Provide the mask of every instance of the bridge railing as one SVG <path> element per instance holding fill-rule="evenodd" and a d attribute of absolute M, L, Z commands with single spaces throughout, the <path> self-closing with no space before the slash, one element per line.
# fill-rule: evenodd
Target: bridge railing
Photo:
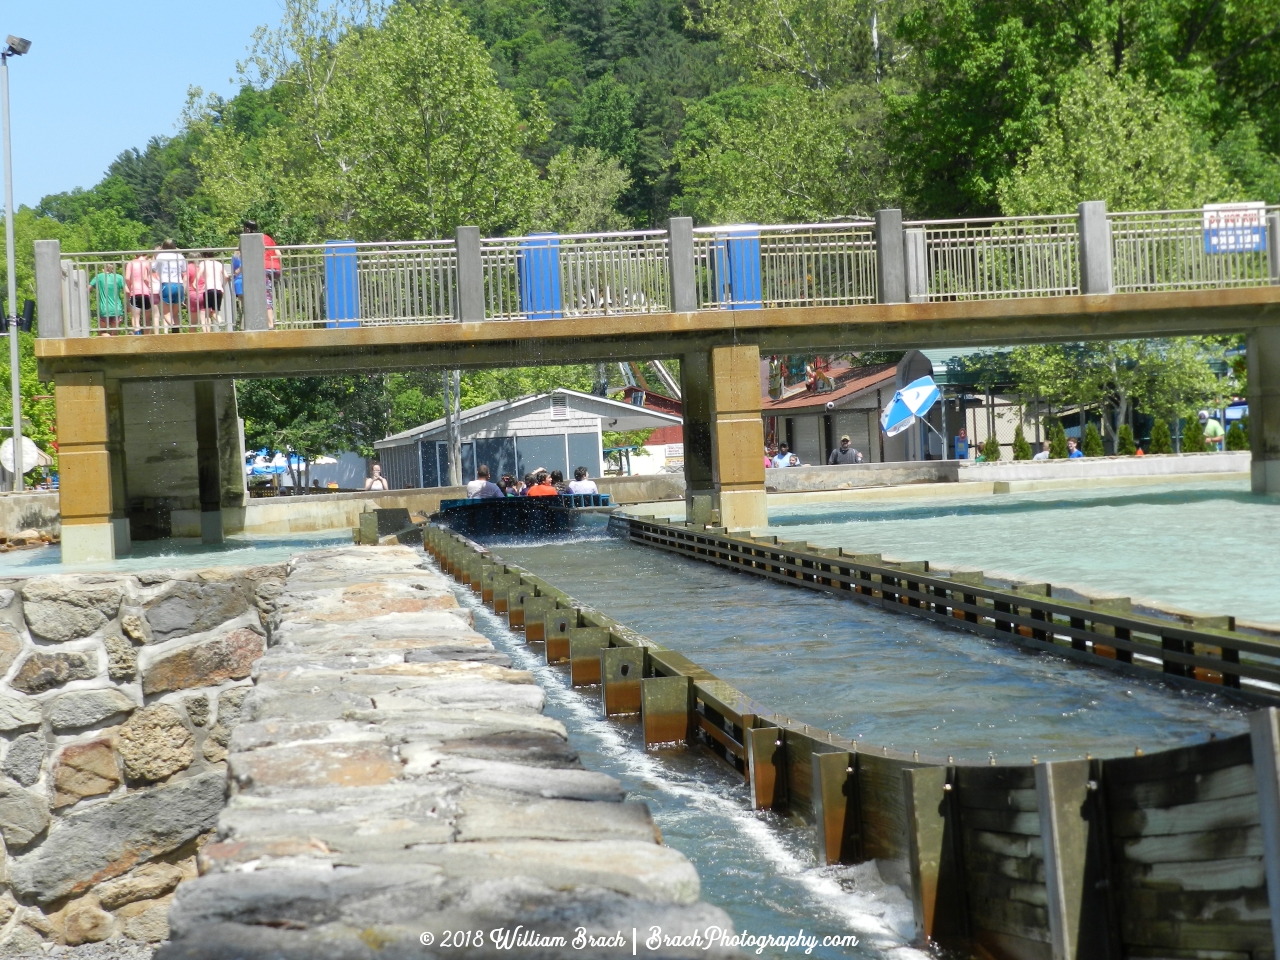
<path fill-rule="evenodd" d="M 903 224 L 909 301 L 922 302 L 1054 296 L 1079 294 L 1078 218 L 1074 215 L 1044 216 L 907 222 Z"/>
<path fill-rule="evenodd" d="M 1268 248 L 1277 242 L 1276 232 L 1266 221 L 1256 228 L 1236 228 L 1224 244 L 1213 244 L 1204 209 L 1176 211 L 1123 212 L 1108 214 L 1113 250 L 1114 288 L 1116 292 L 1145 292 L 1268 285 L 1274 282 L 1274 263 L 1270 262 Z M 1269 207 L 1267 220 L 1274 218 L 1278 207 Z M 1266 233 L 1271 228 L 1271 244 L 1266 243 Z"/>
<path fill-rule="evenodd" d="M 1081 205 L 1079 214 L 901 222 L 896 213 L 876 221 L 692 228 L 686 219 L 675 235 L 659 230 L 479 239 L 475 228 L 461 228 L 456 239 L 378 243 L 339 241 L 263 249 L 259 238 L 250 260 L 265 267 L 243 272 L 255 295 L 242 298 L 233 274 L 238 250 L 126 251 L 62 254 L 58 241 L 37 241 L 36 252 L 41 335 L 59 337 L 110 333 L 113 326 L 179 331 L 320 327 L 630 315 L 682 309 L 723 310 L 840 306 L 879 302 L 929 302 L 1241 287 L 1280 283 L 1280 208 L 1252 204 L 1246 215 L 1217 230 L 1212 209 L 1110 213 L 1098 203 Z M 133 274 L 140 257 L 146 267 L 142 288 Z"/>

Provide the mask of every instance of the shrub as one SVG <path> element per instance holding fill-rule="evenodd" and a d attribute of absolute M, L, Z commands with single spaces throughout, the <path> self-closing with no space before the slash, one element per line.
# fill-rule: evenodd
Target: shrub
<path fill-rule="evenodd" d="M 1092 422 L 1087 423 L 1082 447 L 1082 451 L 1085 457 L 1100 457 L 1105 456 L 1105 451 L 1101 437 L 1098 431 Z"/>
<path fill-rule="evenodd" d="M 1013 446 L 1013 460 L 1018 461 L 1032 460 L 1033 455 L 1031 447 L 1025 437 L 1021 423 L 1015 428 L 1015 436 Z"/>
<path fill-rule="evenodd" d="M 1117 455 L 1126 456 L 1132 456 L 1136 454 L 1137 447 L 1131 427 L 1127 423 L 1121 425 L 1117 431 L 1116 448 Z"/>
<path fill-rule="evenodd" d="M 1205 440 L 1204 427 L 1198 419 L 1192 418 L 1184 428 L 1181 447 L 1181 452 L 1188 453 L 1204 452 L 1208 449 Z"/>
<path fill-rule="evenodd" d="M 984 443 L 982 449 L 984 462 L 995 462 L 1000 460 L 1002 456 L 1002 452 L 1001 447 L 995 434 L 990 434 Z"/>
<path fill-rule="evenodd" d="M 1060 421 L 1053 421 L 1049 427 L 1050 459 L 1065 459 L 1069 457 L 1069 451 L 1065 431 Z"/>
<path fill-rule="evenodd" d="M 1163 421 L 1158 421 L 1152 426 L 1150 443 L 1147 452 L 1151 454 L 1169 454 L 1173 452 L 1172 440 L 1168 425 Z"/>
<path fill-rule="evenodd" d="M 1225 449 L 1230 450 L 1249 450 L 1249 441 L 1247 433 L 1242 421 L 1233 424 L 1227 431 L 1225 437 Z"/>

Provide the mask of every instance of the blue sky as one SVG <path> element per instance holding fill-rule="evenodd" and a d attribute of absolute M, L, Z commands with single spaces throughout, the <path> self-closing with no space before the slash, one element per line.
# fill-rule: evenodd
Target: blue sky
<path fill-rule="evenodd" d="M 10 60 L 15 204 L 35 205 L 44 195 L 96 184 L 111 161 L 126 148 L 141 147 L 154 135 L 173 136 L 190 85 L 226 94 L 234 91 L 235 61 L 244 58 L 255 26 L 279 21 L 282 9 L 278 0 L 216 0 L 206 4 L 153 0 L 7 0 L 0 2 L 0 40 L 10 33 L 33 41 L 28 55 Z"/>

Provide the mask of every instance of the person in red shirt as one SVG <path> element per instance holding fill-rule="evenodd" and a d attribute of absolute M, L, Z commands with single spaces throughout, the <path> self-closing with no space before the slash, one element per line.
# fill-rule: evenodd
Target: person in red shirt
<path fill-rule="evenodd" d="M 535 477 L 535 484 L 527 490 L 527 496 L 533 497 L 550 496 L 557 496 L 558 492 L 550 480 L 549 475 L 545 472 L 540 471 Z"/>
<path fill-rule="evenodd" d="M 244 220 L 242 226 L 245 233 L 262 233 L 264 245 L 264 266 L 266 274 L 266 293 L 268 329 L 274 329 L 274 289 L 282 274 L 282 261 L 276 242 L 270 235 L 260 230 L 258 223 L 253 220 Z"/>

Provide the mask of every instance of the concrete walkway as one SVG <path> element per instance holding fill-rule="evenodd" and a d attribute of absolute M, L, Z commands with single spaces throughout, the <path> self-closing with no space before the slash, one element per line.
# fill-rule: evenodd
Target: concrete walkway
<path fill-rule="evenodd" d="M 230 745 L 231 800 L 218 820 L 218 838 L 200 851 L 201 877 L 180 886 L 170 917 L 172 940 L 156 958 L 322 958 L 727 956 L 695 947 L 645 949 L 651 926 L 676 937 L 731 923 L 723 911 L 701 902 L 698 875 L 683 855 L 663 845 L 645 804 L 627 802 L 616 779 L 583 769 L 561 723 L 542 715 L 544 692 L 478 633 L 443 576 L 422 568 L 422 555 L 406 547 L 358 547 L 295 556 L 270 618 L 272 646 L 254 670 L 255 685 Z M 579 936 L 621 937 L 608 945 L 575 949 Z M 526 937 L 516 949 L 500 949 L 503 935 Z"/>

